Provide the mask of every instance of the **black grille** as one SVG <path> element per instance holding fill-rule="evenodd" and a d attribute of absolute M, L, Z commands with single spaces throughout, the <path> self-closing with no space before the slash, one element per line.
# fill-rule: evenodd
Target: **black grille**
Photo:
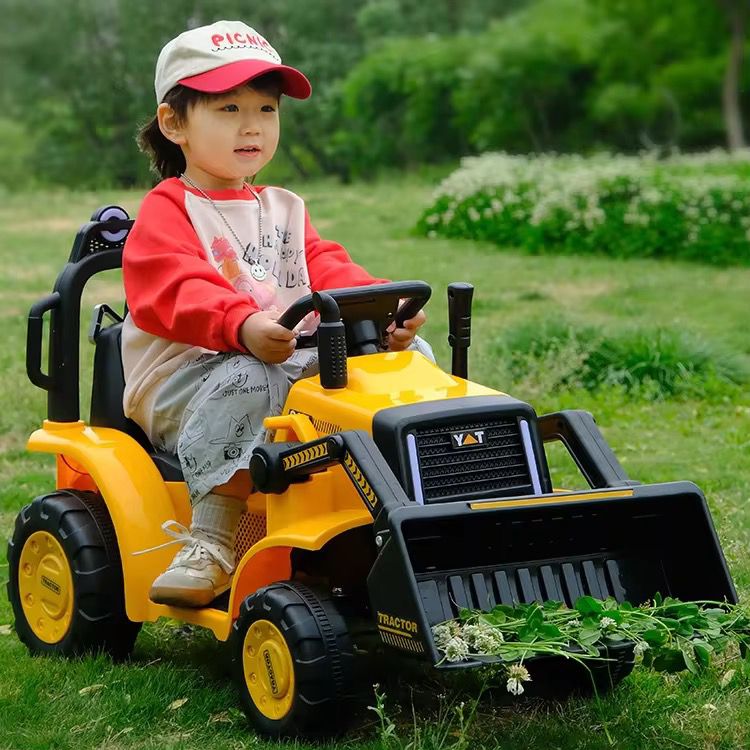
<path fill-rule="evenodd" d="M 532 492 L 530 475 L 517 418 L 502 420 L 482 421 L 419 429 L 415 431 L 416 444 L 424 503 L 459 497 L 470 496 L 474 498 L 515 494 L 526 494 Z M 453 435 L 474 433 L 483 431 L 482 444 L 461 448 L 455 448 Z"/>

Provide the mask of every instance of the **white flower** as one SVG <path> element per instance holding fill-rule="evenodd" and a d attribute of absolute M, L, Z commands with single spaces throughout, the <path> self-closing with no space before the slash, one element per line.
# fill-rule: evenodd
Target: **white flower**
<path fill-rule="evenodd" d="M 500 631 L 485 623 L 480 623 L 476 624 L 468 624 L 463 627 L 461 635 L 473 652 L 479 654 L 490 655 L 495 654 L 504 641 L 503 635 Z"/>
<path fill-rule="evenodd" d="M 479 212 L 475 207 L 470 207 L 467 212 L 469 219 L 473 222 L 479 221 L 481 217 Z"/>
<path fill-rule="evenodd" d="M 523 664 L 512 664 L 508 670 L 508 679 L 506 684 L 506 688 L 508 692 L 516 696 L 521 695 L 524 691 L 523 682 L 531 681 L 530 674 Z"/>
<path fill-rule="evenodd" d="M 433 225 L 440 222 L 440 218 L 439 214 L 431 214 L 427 216 L 425 220 L 428 225 Z"/>
<path fill-rule="evenodd" d="M 495 653 L 505 640 L 501 632 L 493 629 L 488 629 L 477 638 L 476 645 L 479 653 L 491 654 Z"/>
<path fill-rule="evenodd" d="M 617 625 L 616 621 L 612 618 L 606 616 L 601 619 L 599 624 L 601 630 L 607 630 L 611 629 Z"/>
<path fill-rule="evenodd" d="M 455 636 L 449 640 L 445 646 L 444 651 L 447 661 L 452 662 L 456 662 L 461 661 L 467 657 L 469 653 L 469 648 L 466 642 L 461 637 Z"/>
<path fill-rule="evenodd" d="M 634 656 L 638 657 L 642 656 L 645 651 L 649 650 L 650 647 L 649 644 L 644 641 L 639 641 L 634 648 Z"/>
<path fill-rule="evenodd" d="M 450 622 L 445 622 L 434 626 L 432 628 L 434 639 L 436 646 L 442 650 L 444 650 L 447 644 L 455 634 L 455 630 L 454 623 Z"/>

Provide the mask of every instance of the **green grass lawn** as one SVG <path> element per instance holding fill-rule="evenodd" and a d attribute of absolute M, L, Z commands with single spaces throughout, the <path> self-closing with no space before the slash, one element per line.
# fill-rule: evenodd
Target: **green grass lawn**
<path fill-rule="evenodd" d="M 470 377 L 531 401 L 539 412 L 575 407 L 591 410 L 630 475 L 645 482 L 690 479 L 705 490 L 739 593 L 744 599 L 750 587 L 750 396 L 736 387 L 706 399 L 636 400 L 617 390 L 548 393 L 543 372 L 514 386 L 496 352 L 505 330 L 526 320 L 561 317 L 604 330 L 662 325 L 692 333 L 742 357 L 750 354 L 748 323 L 750 269 L 715 269 L 703 266 L 647 261 L 615 261 L 597 257 L 537 257 L 501 251 L 487 244 L 413 237 L 410 229 L 431 195 L 432 184 L 424 179 L 400 178 L 395 181 L 344 186 L 328 183 L 290 185 L 306 198 L 320 234 L 342 242 L 374 274 L 397 279 L 422 278 L 435 289 L 426 332 L 440 362 L 448 367 L 445 285 L 456 279 L 476 285 Z M 12 618 L 4 587 L 0 596 L 0 748 L 222 748 L 271 747 L 247 727 L 229 681 L 222 646 L 203 633 L 187 632 L 174 623 L 161 622 L 144 627 L 131 663 L 117 666 L 102 658 L 69 661 L 30 658 L 12 631 L 5 633 Z M 664 677 L 643 672 L 632 675 L 612 695 L 599 700 L 574 699 L 563 703 L 510 699 L 501 692 L 488 694 L 474 707 L 469 692 L 437 687 L 426 678 L 393 678 L 386 684 L 388 715 L 397 725 L 389 741 L 382 736 L 375 713 L 364 711 L 339 748 L 412 747 L 585 748 L 738 748 L 750 746 L 750 669 L 719 661 L 708 674 Z M 48 291 L 68 254 L 76 230 L 97 206 L 114 201 L 136 214 L 141 192 L 86 194 L 49 191 L 43 194 L 4 196 L 0 206 L 0 327 L 3 339 L 0 360 L 0 536 L 6 539 L 21 505 L 53 487 L 52 459 L 25 452 L 25 440 L 45 414 L 45 395 L 27 382 L 24 365 L 26 317 L 31 302 Z M 86 297 L 84 316 L 96 301 L 116 301 L 121 295 L 117 274 L 107 274 Z M 569 469 L 555 457 L 557 483 L 575 481 Z M 0 581 L 8 577 L 4 544 L 0 549 Z M 462 700 L 464 716 L 477 709 L 463 725 L 456 710 Z"/>

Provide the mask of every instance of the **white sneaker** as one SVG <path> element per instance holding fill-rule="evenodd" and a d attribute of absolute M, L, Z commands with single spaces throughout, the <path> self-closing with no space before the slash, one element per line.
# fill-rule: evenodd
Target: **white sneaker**
<path fill-rule="evenodd" d="M 185 541 L 184 546 L 178 551 L 168 569 L 154 580 L 148 597 L 155 603 L 186 607 L 203 607 L 229 588 L 234 567 L 234 552 L 222 545 L 191 535 L 189 531 L 179 523 L 173 521 L 163 524 L 164 532 L 176 538 L 171 542 Z M 178 528 L 176 533 L 172 527 Z"/>

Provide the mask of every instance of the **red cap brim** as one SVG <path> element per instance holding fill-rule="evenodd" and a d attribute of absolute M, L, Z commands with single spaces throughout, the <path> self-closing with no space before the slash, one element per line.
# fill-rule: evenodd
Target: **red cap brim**
<path fill-rule="evenodd" d="M 242 60 L 231 63 L 201 74 L 182 79 L 178 83 L 192 89 L 209 93 L 219 93 L 231 90 L 257 77 L 270 72 L 276 72 L 280 74 L 282 82 L 282 93 L 297 99 L 305 99 L 309 97 L 312 90 L 309 80 L 299 71 L 292 67 L 259 60 Z"/>

